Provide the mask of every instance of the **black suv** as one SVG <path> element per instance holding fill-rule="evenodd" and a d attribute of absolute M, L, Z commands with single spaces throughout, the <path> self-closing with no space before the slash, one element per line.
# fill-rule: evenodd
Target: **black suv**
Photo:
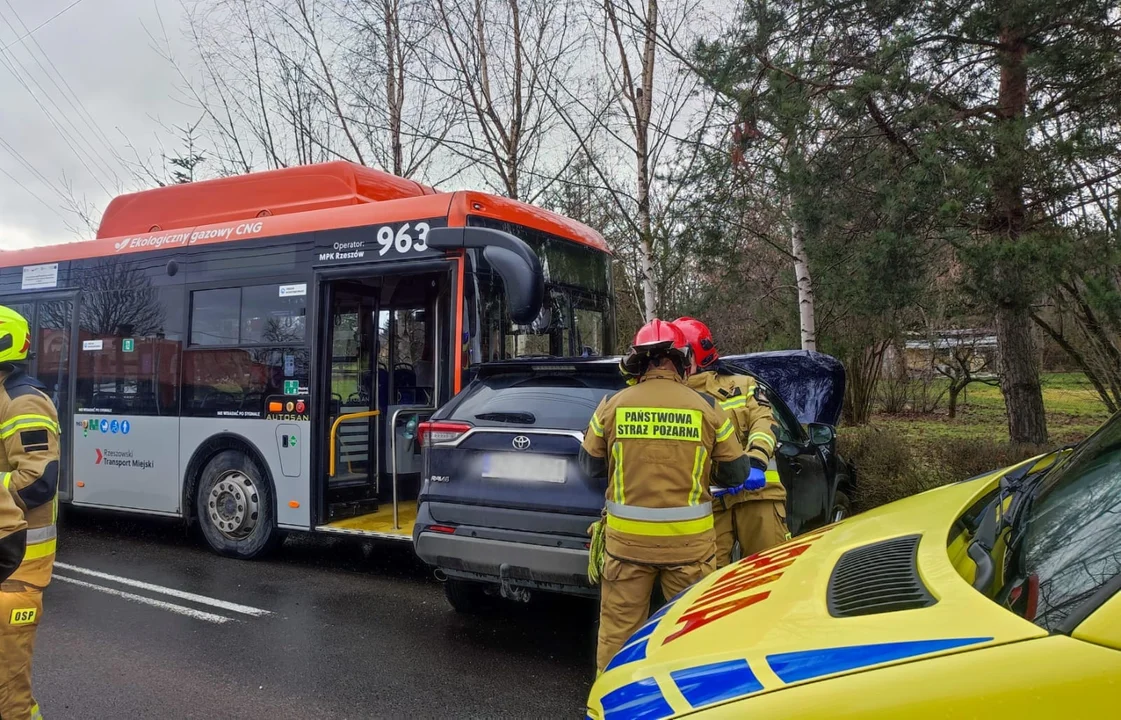
<path fill-rule="evenodd" d="M 531 589 L 589 595 L 598 592 L 586 580 L 588 528 L 598 518 L 604 503 L 604 485 L 583 475 L 576 457 L 590 418 L 601 399 L 623 387 L 617 359 L 529 358 L 485 364 L 467 387 L 417 429 L 423 453 L 423 482 L 413 537 L 417 554 L 445 577 L 448 600 L 459 611 L 472 611 L 485 592 L 497 590 L 502 596 L 525 601 Z M 826 355 L 793 351 L 727 357 L 725 368 L 755 376 L 773 404 L 779 443 L 776 459 L 781 478 L 788 491 L 788 522 L 794 535 L 845 517 L 853 474 L 834 451 L 834 429 L 844 391 L 844 372 L 839 362 Z"/>

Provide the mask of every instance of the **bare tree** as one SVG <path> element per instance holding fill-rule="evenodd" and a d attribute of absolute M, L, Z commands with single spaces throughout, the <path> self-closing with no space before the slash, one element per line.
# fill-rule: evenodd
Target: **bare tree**
<path fill-rule="evenodd" d="M 158 292 L 142 269 L 129 261 L 118 258 L 107 258 L 98 261 L 88 272 L 81 273 L 80 283 L 83 291 L 80 316 L 81 331 L 95 335 L 120 336 L 149 336 L 163 331 L 166 318 L 164 306 L 158 299 Z M 69 305 L 64 303 L 48 303 L 43 306 L 49 327 L 66 328 L 70 325 Z"/>
<path fill-rule="evenodd" d="M 999 378 L 991 372 L 990 357 L 979 350 L 979 335 L 975 332 L 966 331 L 962 333 L 953 334 L 946 338 L 946 350 L 937 353 L 932 359 L 934 370 L 949 380 L 948 393 L 948 416 L 952 419 L 956 417 L 959 397 L 971 383 L 979 382 L 994 386 L 999 386 Z"/>
<path fill-rule="evenodd" d="M 457 108 L 449 107 L 433 81 L 426 38 L 430 31 L 431 11 L 429 0 L 345 0 L 342 15 L 352 23 L 355 47 L 346 60 L 346 88 L 354 97 L 355 124 L 362 127 L 373 158 L 380 166 L 399 176 L 411 177 L 425 172 L 453 129 L 462 122 Z M 461 169 L 459 163 L 445 163 L 438 170 L 447 177 Z"/>
<path fill-rule="evenodd" d="M 570 162 L 553 152 L 558 146 L 561 126 L 551 101 L 574 76 L 572 70 L 581 46 L 581 38 L 573 32 L 573 0 L 433 0 L 434 34 L 439 36 L 439 45 L 432 49 L 433 83 L 464 123 L 460 131 L 443 139 L 446 147 L 467 161 L 484 167 L 487 181 L 506 196 L 533 202 L 554 183 Z"/>
<path fill-rule="evenodd" d="M 702 3 L 685 0 L 595 0 L 586 4 L 585 33 L 595 38 L 599 66 L 578 85 L 561 84 L 561 93 L 553 99 L 559 114 L 603 187 L 609 191 L 621 215 L 630 220 L 631 239 L 614 249 L 640 293 L 641 316 L 652 319 L 660 310 L 660 289 L 688 264 L 688 258 L 676 250 L 683 229 L 674 210 L 684 186 L 670 179 L 676 163 L 688 164 L 696 161 L 696 152 L 683 151 L 683 139 L 691 133 L 689 111 L 707 103 L 697 96 L 698 80 L 666 47 L 685 47 L 692 43 L 695 17 Z M 617 172 L 619 165 L 630 167 L 627 173 Z"/>
<path fill-rule="evenodd" d="M 428 30 L 424 16 L 427 5 L 421 0 L 298 0 L 255 3 L 245 0 L 187 4 L 184 16 L 185 31 L 194 42 L 196 55 L 190 65 L 172 54 L 164 27 L 151 35 L 158 50 L 179 73 L 183 101 L 200 109 L 216 172 L 221 175 L 339 159 L 377 165 L 399 176 L 426 176 L 455 118 L 428 83 L 424 83 L 423 39 Z"/>

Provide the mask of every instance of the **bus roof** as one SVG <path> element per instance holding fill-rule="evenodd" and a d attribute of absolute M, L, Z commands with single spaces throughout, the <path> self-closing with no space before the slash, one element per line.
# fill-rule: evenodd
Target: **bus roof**
<path fill-rule="evenodd" d="M 464 226 L 468 214 L 498 219 L 561 236 L 602 251 L 609 250 L 602 236 L 590 227 L 547 210 L 502 197 L 471 191 L 444 193 L 418 183 L 346 161 L 337 161 L 163 187 L 119 196 L 109 202 L 95 240 L 0 252 L 0 267 L 11 267 L 175 248 L 436 217 L 447 217 L 450 226 Z"/>
<path fill-rule="evenodd" d="M 263 215 L 276 215 L 437 194 L 434 189 L 387 173 L 344 161 L 326 163 L 267 171 L 184 184 L 176 184 L 118 196 L 111 201 L 106 209 L 97 232 L 96 238 L 117 237 L 252 219 Z"/>

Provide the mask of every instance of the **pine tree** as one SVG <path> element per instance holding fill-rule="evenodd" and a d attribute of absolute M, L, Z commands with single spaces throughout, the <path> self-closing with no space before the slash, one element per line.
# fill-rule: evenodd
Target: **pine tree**
<path fill-rule="evenodd" d="M 1048 438 L 1031 324 L 1033 308 L 1076 252 L 1069 230 L 1072 213 L 1086 205 L 1085 192 L 1121 174 L 1121 12 L 1115 0 L 1058 1 L 1007 0 L 880 2 L 849 3 L 838 0 L 782 0 L 749 3 L 737 37 L 755 75 L 738 79 L 743 87 L 760 77 L 781 78 L 812 96 L 828 118 L 865 124 L 896 153 L 852 157 L 853 162 L 882 176 L 873 198 L 881 210 L 927 207 L 907 234 L 929 233 L 951 248 L 965 288 L 992 313 L 1001 349 L 999 369 L 1012 441 L 1042 444 Z M 798 63 L 769 51 L 784 43 L 802 43 Z M 835 147 L 855 136 L 843 133 L 825 140 Z M 853 206 L 868 198 L 852 194 Z"/>

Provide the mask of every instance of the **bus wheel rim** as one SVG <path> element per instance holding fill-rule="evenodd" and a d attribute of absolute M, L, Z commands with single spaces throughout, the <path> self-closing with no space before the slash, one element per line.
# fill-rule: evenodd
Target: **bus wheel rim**
<path fill-rule="evenodd" d="M 213 526 L 224 536 L 232 540 L 242 540 L 251 534 L 256 527 L 260 512 L 258 492 L 253 480 L 240 471 L 229 471 L 219 478 L 212 488 L 207 501 L 207 512 Z"/>

